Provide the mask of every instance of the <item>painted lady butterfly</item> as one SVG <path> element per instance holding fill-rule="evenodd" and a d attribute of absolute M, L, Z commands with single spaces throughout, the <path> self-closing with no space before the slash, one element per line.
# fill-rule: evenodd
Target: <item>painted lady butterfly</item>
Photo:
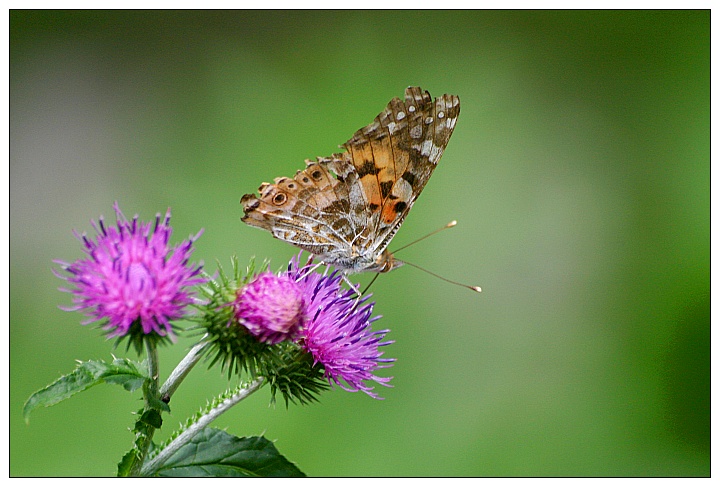
<path fill-rule="evenodd" d="M 292 178 L 284 177 L 276 178 L 274 184 L 264 183 L 259 187 L 260 195 L 246 194 L 241 199 L 244 212 L 242 219 L 247 224 L 267 230 L 275 237 L 310 252 L 325 263 L 350 272 L 372 271 L 386 272 L 403 265 L 386 248 L 395 234 L 436 167 L 454 129 L 460 109 L 458 96 L 446 94 L 433 100 L 428 92 L 418 87 L 410 87 L 405 90 L 405 101 L 394 98 L 372 123 L 359 130 L 342 147 L 344 152 L 305 161 L 307 167 Z"/>

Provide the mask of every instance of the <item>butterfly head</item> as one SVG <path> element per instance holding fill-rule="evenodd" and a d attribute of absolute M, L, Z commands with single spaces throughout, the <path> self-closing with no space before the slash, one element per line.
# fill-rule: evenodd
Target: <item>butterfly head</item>
<path fill-rule="evenodd" d="M 365 270 L 381 273 L 385 273 L 404 265 L 404 262 L 396 259 L 392 253 L 386 250 L 385 250 L 376 258 L 374 263 L 369 267 Z"/>
<path fill-rule="evenodd" d="M 387 250 L 375 255 L 369 252 L 362 254 L 358 253 L 356 248 L 349 259 L 338 259 L 331 255 L 327 254 L 318 256 L 326 264 L 344 270 L 344 272 L 352 274 L 364 272 L 386 273 L 405 264 L 405 262 L 396 259 L 392 253 Z"/>

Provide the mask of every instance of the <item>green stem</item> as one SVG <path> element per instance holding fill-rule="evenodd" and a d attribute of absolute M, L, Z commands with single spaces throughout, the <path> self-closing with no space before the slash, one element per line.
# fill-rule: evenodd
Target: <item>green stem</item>
<path fill-rule="evenodd" d="M 163 401 L 167 403 L 180 384 L 202 357 L 204 350 L 210 344 L 201 339 L 198 343 L 194 345 L 188 353 L 175 368 L 162 386 L 159 391 L 159 396 Z"/>
<path fill-rule="evenodd" d="M 144 404 L 145 404 L 144 411 L 149 411 L 154 408 L 152 403 L 159 400 L 158 396 L 159 380 L 159 358 L 156 343 L 152 340 L 145 340 L 148 357 L 148 362 L 149 380 L 143 388 Z M 155 429 L 152 425 L 146 424 L 143 432 L 136 442 L 138 453 L 129 474 L 132 477 L 140 475 L 143 464 L 151 444 Z"/>
<path fill-rule="evenodd" d="M 158 350 L 156 344 L 153 340 L 146 340 L 148 357 L 148 365 L 150 380 L 148 390 L 149 388 L 148 394 L 146 394 L 144 398 L 145 402 L 145 407 L 149 409 L 151 408 L 152 401 L 157 399 L 159 384 L 159 359 Z"/>

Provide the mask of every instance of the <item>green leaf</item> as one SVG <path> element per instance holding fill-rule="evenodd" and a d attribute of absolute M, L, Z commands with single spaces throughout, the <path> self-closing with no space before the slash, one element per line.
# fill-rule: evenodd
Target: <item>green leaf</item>
<path fill-rule="evenodd" d="M 75 370 L 71 373 L 61 377 L 51 384 L 31 395 L 26 402 L 23 408 L 23 417 L 28 424 L 30 412 L 40 406 L 48 407 L 68 398 L 93 386 L 104 382 L 121 385 L 127 390 L 131 392 L 139 388 L 148 379 L 147 374 L 143 365 L 127 359 L 116 359 L 111 363 L 100 361 L 94 361 L 80 362 Z"/>
<path fill-rule="evenodd" d="M 151 409 L 144 412 L 140 419 L 143 423 L 151 426 L 157 429 L 161 428 L 162 424 L 162 420 L 161 415 L 157 410 Z"/>
<path fill-rule="evenodd" d="M 297 467 L 278 452 L 273 443 L 263 437 L 246 437 L 240 438 L 214 428 L 205 428 L 187 444 L 182 447 L 154 472 L 154 476 L 167 477 L 301 477 L 305 476 Z"/>
<path fill-rule="evenodd" d="M 128 476 L 133 465 L 137 458 L 137 450 L 133 448 L 125 454 L 121 460 L 118 464 L 118 468 L 117 477 L 126 477 Z"/>

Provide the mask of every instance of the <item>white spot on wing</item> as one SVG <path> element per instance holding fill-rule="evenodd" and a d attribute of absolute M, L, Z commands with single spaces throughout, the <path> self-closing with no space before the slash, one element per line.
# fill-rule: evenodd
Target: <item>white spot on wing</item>
<path fill-rule="evenodd" d="M 431 152 L 434 146 L 434 144 L 432 140 L 425 140 L 422 144 L 420 150 L 422 155 L 424 156 L 428 156 Z"/>
<path fill-rule="evenodd" d="M 404 201 L 406 201 L 412 193 L 412 186 L 405 179 L 401 178 L 394 183 L 393 187 L 392 194 L 397 197 Z"/>

